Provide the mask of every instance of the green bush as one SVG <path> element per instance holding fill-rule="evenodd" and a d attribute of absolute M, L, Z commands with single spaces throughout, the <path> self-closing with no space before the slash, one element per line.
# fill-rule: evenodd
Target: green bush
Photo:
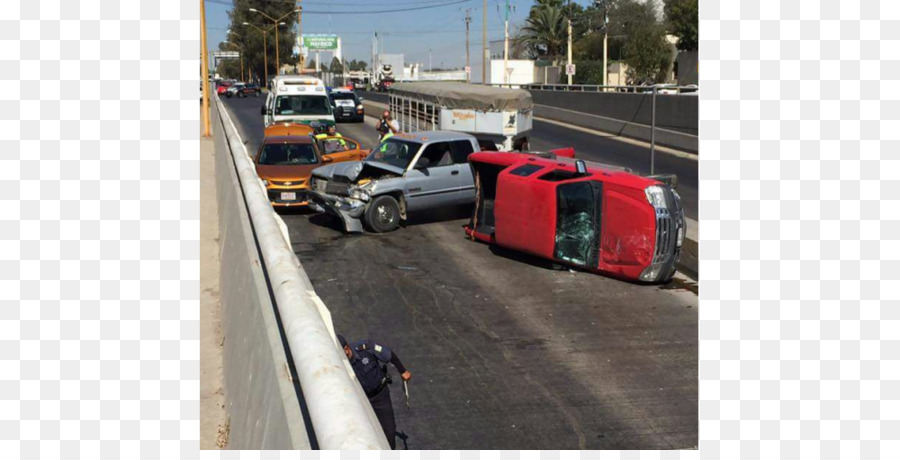
<path fill-rule="evenodd" d="M 592 85 L 603 85 L 603 60 L 594 60 L 592 61 L 576 61 L 576 72 L 573 79 L 573 84 Z"/>

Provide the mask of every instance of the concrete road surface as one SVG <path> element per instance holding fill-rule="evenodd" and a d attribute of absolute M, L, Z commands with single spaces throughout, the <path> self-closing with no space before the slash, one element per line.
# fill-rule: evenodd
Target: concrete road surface
<path fill-rule="evenodd" d="M 696 286 L 682 279 L 665 286 L 641 286 L 582 272 L 555 270 L 547 262 L 466 240 L 462 228 L 470 210 L 462 209 L 422 216 L 388 235 L 347 235 L 327 216 L 299 210 L 283 213 L 294 249 L 317 291 L 333 314 L 336 329 L 351 339 L 372 338 L 393 348 L 413 374 L 410 387 L 412 409 L 406 410 L 396 370 L 391 390 L 399 430 L 408 433 L 410 449 L 689 449 L 698 446 L 698 335 Z M 252 153 L 262 138 L 261 98 L 224 100 Z M 371 147 L 376 135 L 372 127 L 360 124 L 339 124 L 338 131 Z"/>

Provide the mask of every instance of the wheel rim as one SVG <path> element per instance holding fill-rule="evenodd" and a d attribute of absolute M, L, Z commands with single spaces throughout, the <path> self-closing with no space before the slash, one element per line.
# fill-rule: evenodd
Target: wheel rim
<path fill-rule="evenodd" d="M 379 205 L 376 209 L 376 217 L 378 222 L 383 225 L 387 225 L 392 224 L 393 220 L 393 213 L 391 209 L 385 205 Z"/>

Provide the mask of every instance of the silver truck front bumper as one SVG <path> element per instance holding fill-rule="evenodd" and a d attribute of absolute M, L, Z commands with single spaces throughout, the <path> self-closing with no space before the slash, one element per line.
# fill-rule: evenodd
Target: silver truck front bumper
<path fill-rule="evenodd" d="M 341 197 L 315 191 L 310 191 L 308 196 L 312 207 L 320 212 L 324 212 L 337 217 L 342 221 L 345 231 L 351 233 L 364 232 L 361 220 L 368 203 L 358 200 L 346 197 Z"/>

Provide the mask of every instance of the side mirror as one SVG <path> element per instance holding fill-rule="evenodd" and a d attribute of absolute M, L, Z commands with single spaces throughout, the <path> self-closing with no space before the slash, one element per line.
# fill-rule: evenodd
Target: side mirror
<path fill-rule="evenodd" d="M 323 159 L 323 163 L 329 163 L 334 161 L 334 158 L 330 156 L 324 156 Z"/>
<path fill-rule="evenodd" d="M 365 101 L 365 98 L 363 97 L 358 97 L 358 99 L 360 102 Z"/>
<path fill-rule="evenodd" d="M 265 106 L 265 105 L 261 107 L 260 112 L 261 115 L 267 115 L 267 110 Z"/>
<path fill-rule="evenodd" d="M 430 166 L 430 162 L 427 158 L 421 157 L 420 157 L 417 162 L 414 169 L 426 169 Z"/>

